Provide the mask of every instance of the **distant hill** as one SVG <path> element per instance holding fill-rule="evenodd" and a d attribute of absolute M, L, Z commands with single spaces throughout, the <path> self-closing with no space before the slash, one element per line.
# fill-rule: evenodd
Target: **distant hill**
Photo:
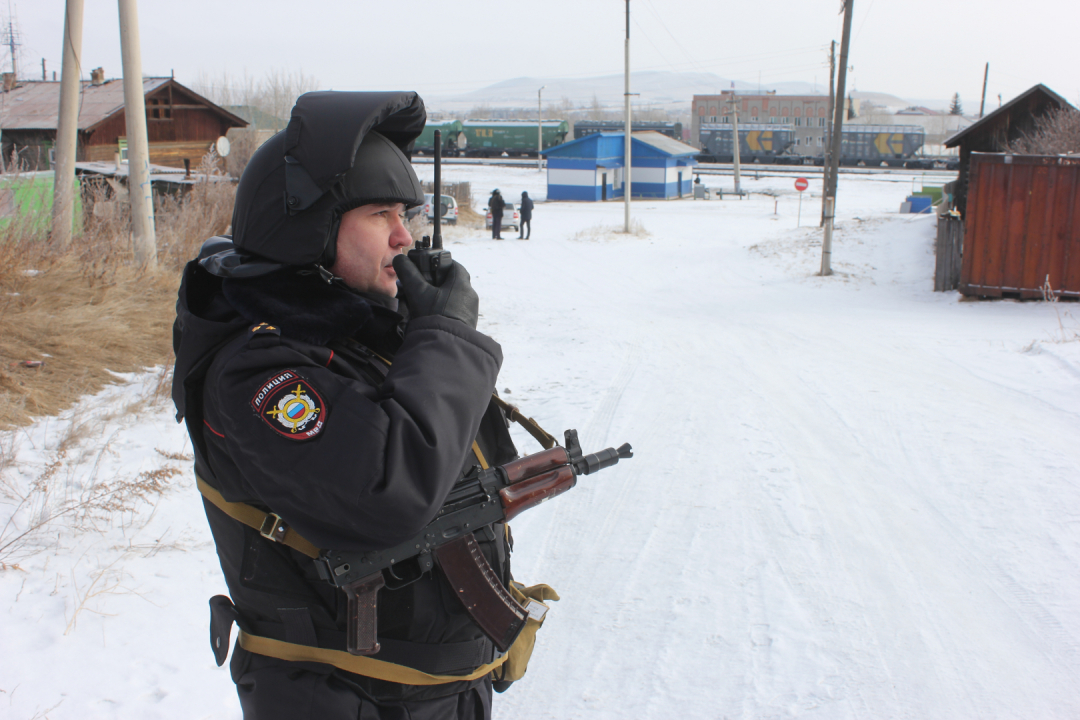
<path fill-rule="evenodd" d="M 589 106 L 596 99 L 602 106 L 614 109 L 623 106 L 624 77 L 620 74 L 576 79 L 554 79 L 523 77 L 502 81 L 476 91 L 452 96 L 425 96 L 425 102 L 432 110 L 461 111 L 480 105 L 503 108 L 510 107 L 535 107 L 538 87 L 545 86 L 543 97 L 545 104 L 557 104 L 565 97 L 576 106 Z M 640 94 L 634 98 L 634 106 L 648 105 L 674 109 L 681 107 L 688 109 L 693 94 L 713 94 L 732 87 L 732 80 L 711 73 L 631 72 L 631 92 Z M 815 89 L 812 83 L 791 82 L 762 86 L 761 90 L 776 90 L 778 94 L 822 94 L 827 91 L 827 86 Z M 735 90 L 755 94 L 759 89 L 758 84 L 734 81 Z"/>
<path fill-rule="evenodd" d="M 536 108 L 538 87 L 544 86 L 543 99 L 545 106 L 559 104 L 565 98 L 578 108 L 590 107 L 595 99 L 606 110 L 620 110 L 623 106 L 624 79 L 621 74 L 582 78 L 549 78 L 520 77 L 501 81 L 475 91 L 456 95 L 424 95 L 425 103 L 433 112 L 464 112 L 478 106 L 486 105 L 492 108 Z M 694 94 L 716 94 L 733 86 L 738 92 L 751 93 L 773 91 L 781 95 L 824 95 L 828 93 L 828 85 L 799 82 L 789 82 L 759 85 L 753 82 L 735 81 L 711 73 L 650 71 L 631 73 L 631 92 L 636 94 L 633 100 L 634 107 L 650 107 L 658 109 L 688 111 Z M 867 91 L 850 92 L 853 97 L 887 109 L 890 114 L 915 104 L 942 111 L 948 107 L 948 100 L 906 99 L 888 93 Z"/>

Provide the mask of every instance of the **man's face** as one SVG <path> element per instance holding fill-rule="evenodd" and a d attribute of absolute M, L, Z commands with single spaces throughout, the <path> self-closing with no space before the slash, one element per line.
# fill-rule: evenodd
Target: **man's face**
<path fill-rule="evenodd" d="M 404 205 L 400 203 L 363 205 L 343 214 L 338 231 L 336 260 L 330 270 L 345 281 L 351 288 L 363 292 L 374 292 L 394 298 L 397 294 L 397 277 L 392 265 L 393 258 L 404 251 L 413 241 L 403 222 Z"/>

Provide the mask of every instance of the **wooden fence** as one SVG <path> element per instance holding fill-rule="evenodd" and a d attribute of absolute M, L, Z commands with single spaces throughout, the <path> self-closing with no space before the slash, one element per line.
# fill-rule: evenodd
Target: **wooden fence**
<path fill-rule="evenodd" d="M 451 182 L 453 183 L 441 182 L 441 194 L 453 197 L 460 207 L 464 207 L 471 208 L 472 204 L 471 189 L 471 182 Z M 434 182 L 422 182 L 424 192 L 429 193 L 434 193 Z"/>
<path fill-rule="evenodd" d="M 937 235 L 935 247 L 936 265 L 935 270 L 934 291 L 939 292 L 957 290 L 960 282 L 964 228 L 963 220 L 959 216 L 943 215 L 938 217 Z"/>

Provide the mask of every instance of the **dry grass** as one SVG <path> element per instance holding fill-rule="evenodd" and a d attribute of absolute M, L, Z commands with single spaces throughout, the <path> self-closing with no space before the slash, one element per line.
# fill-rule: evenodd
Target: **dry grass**
<path fill-rule="evenodd" d="M 21 426 L 40 416 L 53 415 L 117 379 L 113 374 L 172 364 L 171 331 L 180 270 L 205 238 L 227 230 L 235 190 L 231 183 L 198 184 L 183 198 L 162 197 L 157 203 L 158 268 L 141 269 L 134 264 L 126 198 L 106 183 L 84 189 L 84 230 L 65 251 L 51 245 L 42 227 L 49 227 L 40 218 L 20 221 L 0 230 L 0 430 Z"/>
<path fill-rule="evenodd" d="M 467 227 L 474 228 L 483 228 L 485 221 L 485 216 L 473 209 L 471 205 L 467 204 L 459 204 L 459 212 L 458 223 Z"/>

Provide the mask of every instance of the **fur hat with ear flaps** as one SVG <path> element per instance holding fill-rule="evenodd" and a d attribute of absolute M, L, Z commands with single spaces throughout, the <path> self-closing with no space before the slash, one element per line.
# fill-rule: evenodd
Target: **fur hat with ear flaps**
<path fill-rule="evenodd" d="M 288 266 L 303 266 L 318 262 L 328 266 L 333 263 L 338 225 L 342 214 L 358 206 L 374 202 L 402 202 L 407 208 L 421 204 L 425 195 L 408 159 L 414 143 L 427 122 L 423 101 L 413 92 L 325 92 L 303 94 L 296 102 L 287 128 L 270 138 L 252 156 L 238 184 L 233 220 L 233 244 L 238 250 Z"/>

